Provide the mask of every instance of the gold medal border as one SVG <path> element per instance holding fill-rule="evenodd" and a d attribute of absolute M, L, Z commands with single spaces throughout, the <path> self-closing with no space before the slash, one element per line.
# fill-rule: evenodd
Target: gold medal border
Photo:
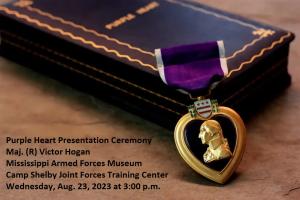
<path fill-rule="evenodd" d="M 231 176 L 235 170 L 238 166 L 242 158 L 243 154 L 245 150 L 246 140 L 246 129 L 244 124 L 241 118 L 233 109 L 226 107 L 220 106 L 218 112 L 214 113 L 207 119 L 198 116 L 194 118 L 189 113 L 183 116 L 178 122 L 175 128 L 174 134 L 174 138 L 176 146 L 181 156 L 191 168 L 195 170 L 198 173 L 209 179 L 221 184 L 224 184 Z M 185 141 L 185 129 L 189 122 L 196 120 L 202 120 L 204 121 L 210 119 L 215 116 L 223 116 L 229 119 L 233 124 L 235 128 L 236 140 L 235 149 L 234 147 L 233 155 L 226 165 L 222 171 L 218 171 L 211 169 L 198 160 L 189 149 Z"/>

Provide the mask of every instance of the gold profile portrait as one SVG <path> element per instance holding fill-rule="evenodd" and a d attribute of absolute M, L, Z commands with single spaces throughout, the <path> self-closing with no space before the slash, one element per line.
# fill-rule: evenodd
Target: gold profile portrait
<path fill-rule="evenodd" d="M 230 150 L 227 139 L 223 137 L 223 133 L 220 123 L 215 120 L 206 120 L 200 127 L 199 137 L 201 140 L 202 144 L 207 144 L 208 146 L 207 151 L 203 154 L 203 158 L 205 163 L 209 163 L 218 160 L 224 159 L 232 156 L 232 152 Z"/>

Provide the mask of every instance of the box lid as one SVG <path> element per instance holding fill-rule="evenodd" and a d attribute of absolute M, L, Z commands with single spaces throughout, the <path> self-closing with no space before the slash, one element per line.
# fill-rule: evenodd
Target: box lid
<path fill-rule="evenodd" d="M 189 1 L 165 0 L 136 0 L 132 1 L 118 0 L 113 3 L 108 0 L 99 1 L 91 0 L 66 0 L 62 1 L 42 0 L 27 1 L 21 0 L 0 7 L 1 13 L 31 26 L 87 48 L 150 73 L 158 76 L 153 52 L 155 48 L 161 48 L 179 45 L 196 43 L 215 40 L 224 40 L 229 70 L 229 77 L 242 70 L 275 48 L 292 40 L 293 34 L 271 26 L 256 22 L 193 2 Z"/>

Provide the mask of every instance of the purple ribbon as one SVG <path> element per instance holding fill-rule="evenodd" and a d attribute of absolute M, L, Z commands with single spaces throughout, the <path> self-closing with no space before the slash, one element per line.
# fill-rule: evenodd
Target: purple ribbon
<path fill-rule="evenodd" d="M 213 41 L 204 43 L 180 46 L 170 48 L 156 49 L 155 52 L 159 74 L 163 81 L 168 85 L 175 88 L 183 90 L 187 92 L 194 92 L 198 90 L 203 90 L 209 88 L 214 82 L 218 81 L 224 77 L 228 73 L 227 62 L 226 62 L 224 45 L 223 41 Z"/>

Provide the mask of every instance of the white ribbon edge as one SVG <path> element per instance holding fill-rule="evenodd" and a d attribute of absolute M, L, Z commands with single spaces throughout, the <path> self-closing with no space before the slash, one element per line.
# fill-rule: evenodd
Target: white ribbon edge
<path fill-rule="evenodd" d="M 227 61 L 225 57 L 225 52 L 224 41 L 222 40 L 221 40 L 217 41 L 217 42 L 219 50 L 220 62 L 222 70 L 224 74 L 225 77 L 228 73 L 228 70 Z"/>
<path fill-rule="evenodd" d="M 164 67 L 164 66 L 161 54 L 161 49 L 155 49 L 155 56 L 156 58 L 158 71 L 161 78 L 164 83 L 167 84 L 165 76 Z"/>

